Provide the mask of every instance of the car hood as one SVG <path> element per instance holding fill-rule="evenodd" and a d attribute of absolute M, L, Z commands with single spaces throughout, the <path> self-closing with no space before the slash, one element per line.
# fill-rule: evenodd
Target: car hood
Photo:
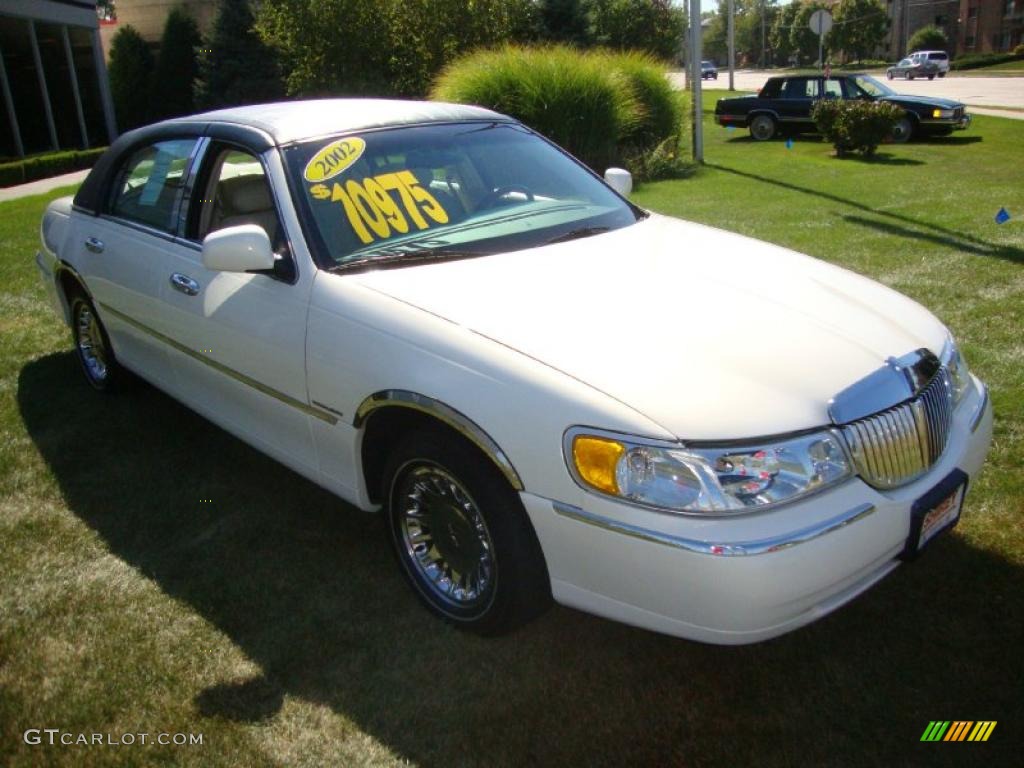
<path fill-rule="evenodd" d="M 897 94 L 896 95 L 883 97 L 883 100 L 902 105 L 914 104 L 932 107 L 937 107 L 945 109 L 952 109 L 964 106 L 962 102 L 946 98 L 930 96 L 926 97 L 909 95 Z"/>
<path fill-rule="evenodd" d="M 584 239 L 501 255 L 352 274 L 341 277 L 446 319 L 571 376 L 644 414 L 680 439 L 735 439 L 781 433 L 828 424 L 828 401 L 846 387 L 882 366 L 887 358 L 925 347 L 938 354 L 947 336 L 944 327 L 929 312 L 911 300 L 869 279 L 779 247 L 694 223 L 654 216 L 635 225 Z"/>

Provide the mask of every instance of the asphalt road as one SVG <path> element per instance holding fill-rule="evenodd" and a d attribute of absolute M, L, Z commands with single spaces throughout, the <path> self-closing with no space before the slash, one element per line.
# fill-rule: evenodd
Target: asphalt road
<path fill-rule="evenodd" d="M 1024 77 L 949 76 L 932 80 L 900 80 L 886 81 L 883 75 L 875 75 L 892 87 L 897 92 L 916 95 L 933 95 L 956 99 L 968 105 L 1024 109 Z M 772 73 L 762 71 L 736 70 L 734 79 L 736 90 L 757 91 Z M 718 80 L 703 80 L 703 87 L 707 89 L 728 89 L 728 72 L 720 70 Z M 674 72 L 670 76 L 674 86 L 681 88 L 685 87 L 685 75 L 681 72 Z"/>

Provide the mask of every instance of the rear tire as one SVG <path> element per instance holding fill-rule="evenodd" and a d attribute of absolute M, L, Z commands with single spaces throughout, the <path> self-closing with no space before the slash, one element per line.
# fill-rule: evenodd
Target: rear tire
<path fill-rule="evenodd" d="M 117 362 L 107 333 L 91 301 L 82 294 L 72 296 L 71 305 L 72 334 L 77 358 L 86 380 L 92 388 L 102 392 L 114 392 L 124 384 L 125 372 Z"/>
<path fill-rule="evenodd" d="M 422 603 L 435 614 L 457 627 L 483 635 L 495 635 L 514 630 L 545 610 L 551 602 L 550 581 L 539 543 L 518 495 L 491 461 L 460 439 L 440 431 L 420 431 L 406 436 L 395 446 L 385 471 L 386 509 L 384 514 L 392 547 L 406 579 Z"/>
<path fill-rule="evenodd" d="M 754 117 L 749 126 L 750 135 L 757 141 L 766 141 L 772 139 L 776 132 L 776 124 L 774 119 L 768 115 L 761 114 Z"/>
<path fill-rule="evenodd" d="M 940 72 L 938 75 L 939 78 L 943 78 L 945 77 L 947 73 L 945 72 Z"/>

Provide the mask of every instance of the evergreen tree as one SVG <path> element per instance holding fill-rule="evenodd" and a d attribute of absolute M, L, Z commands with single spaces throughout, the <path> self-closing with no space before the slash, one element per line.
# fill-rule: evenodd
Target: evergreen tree
<path fill-rule="evenodd" d="M 204 109 L 273 101 L 284 97 L 284 87 L 275 52 L 263 43 L 254 30 L 254 19 L 248 0 L 221 0 L 210 37 L 201 49 L 199 59 L 199 75 L 195 89 L 196 106 Z"/>
<path fill-rule="evenodd" d="M 198 73 L 197 51 L 202 41 L 195 20 L 180 8 L 173 8 L 166 20 L 155 71 L 152 91 L 154 100 L 152 112 L 156 120 L 190 114 L 195 111 L 193 99 L 193 85 Z"/>
<path fill-rule="evenodd" d="M 111 42 L 108 69 L 108 77 L 119 129 L 125 131 L 151 122 L 150 101 L 150 80 L 154 65 L 153 56 L 149 46 L 131 25 L 125 25 L 116 32 Z"/>

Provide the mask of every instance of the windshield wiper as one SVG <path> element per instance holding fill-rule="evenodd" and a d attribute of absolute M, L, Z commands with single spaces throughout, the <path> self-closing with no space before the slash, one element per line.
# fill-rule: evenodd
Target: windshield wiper
<path fill-rule="evenodd" d="M 577 228 L 549 240 L 544 245 L 553 244 L 583 238 L 607 232 L 610 228 L 606 226 L 591 226 L 585 227 Z"/>
<path fill-rule="evenodd" d="M 371 266 L 376 267 L 388 267 L 433 261 L 454 260 L 487 255 L 485 252 L 455 249 L 451 248 L 436 248 L 416 251 L 408 251 L 400 253 L 383 253 L 359 258 L 339 264 L 330 270 L 337 272 Z"/>

